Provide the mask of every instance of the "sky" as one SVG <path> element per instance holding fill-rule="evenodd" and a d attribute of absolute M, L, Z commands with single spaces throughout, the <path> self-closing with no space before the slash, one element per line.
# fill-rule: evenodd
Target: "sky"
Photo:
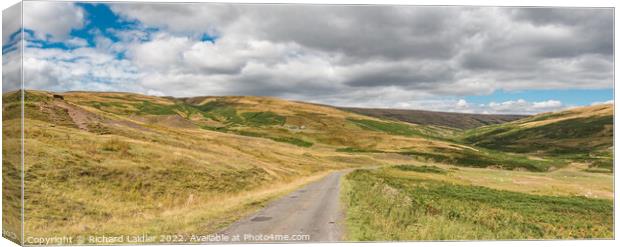
<path fill-rule="evenodd" d="M 106 4 L 28 1 L 24 3 L 23 30 L 18 23 L 3 21 L 3 61 L 5 82 L 19 81 L 17 63 L 12 58 L 19 54 L 23 35 L 25 88 L 58 91 L 80 90 L 133 92 L 159 96 L 248 95 L 269 96 L 341 106 L 414 109 L 479 113 L 532 114 L 594 104 L 613 102 L 613 9 L 607 8 L 436 7 L 418 6 L 220 4 L 112 3 Z"/>

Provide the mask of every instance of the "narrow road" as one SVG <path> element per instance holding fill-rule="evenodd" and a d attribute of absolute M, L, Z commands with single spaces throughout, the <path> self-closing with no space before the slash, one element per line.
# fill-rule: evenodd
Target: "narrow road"
<path fill-rule="evenodd" d="M 340 179 L 345 172 L 341 171 L 332 173 L 320 180 L 310 184 L 271 203 L 257 213 L 235 223 L 220 233 L 231 236 L 236 235 L 240 236 L 239 242 L 302 242 L 306 241 L 317 242 L 333 242 L 341 240 L 343 229 L 342 223 L 343 217 L 339 201 Z"/>

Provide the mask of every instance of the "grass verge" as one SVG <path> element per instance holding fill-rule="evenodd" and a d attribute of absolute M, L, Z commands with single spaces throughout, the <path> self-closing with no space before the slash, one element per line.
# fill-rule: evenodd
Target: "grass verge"
<path fill-rule="evenodd" d="M 523 239 L 568 239 L 613 238 L 613 201 L 603 199 L 591 199 L 583 197 L 538 195 L 494 189 L 480 186 L 457 184 L 446 181 L 430 179 L 415 172 L 403 172 L 394 167 L 375 170 L 359 170 L 349 173 L 343 182 L 342 199 L 347 208 L 346 213 L 347 239 L 354 241 L 391 240 L 460 240 Z"/>

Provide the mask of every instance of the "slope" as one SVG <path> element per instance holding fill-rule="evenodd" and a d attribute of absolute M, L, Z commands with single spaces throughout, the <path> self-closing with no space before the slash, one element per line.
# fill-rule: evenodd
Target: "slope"
<path fill-rule="evenodd" d="M 381 118 L 396 120 L 423 125 L 433 125 L 459 129 L 470 129 L 487 125 L 498 124 L 517 120 L 528 116 L 523 115 L 509 115 L 487 114 L 452 113 L 450 112 L 440 112 L 419 110 L 397 109 L 367 108 L 360 108 L 340 107 L 340 109 L 364 115 Z"/>
<path fill-rule="evenodd" d="M 332 170 L 398 162 L 399 158 L 384 157 L 380 154 L 360 154 L 336 151 L 345 147 L 397 150 L 408 147 L 427 149 L 435 146 L 450 148 L 450 144 L 439 139 L 448 133 L 444 129 L 376 119 L 325 107 L 264 97 L 205 97 L 180 99 L 124 93 L 69 92 L 61 94 L 29 90 L 24 93 L 25 153 L 25 230 L 36 236 L 118 234 L 168 234 L 176 232 L 211 233 L 256 210 L 269 200 L 319 178 Z M 18 132 L 20 92 L 4 93 L 4 133 Z"/>
<path fill-rule="evenodd" d="M 580 107 L 560 112 L 546 113 L 540 114 L 509 123 L 481 127 L 464 132 L 460 139 L 466 143 L 495 150 L 544 156 L 565 158 L 577 161 L 589 162 L 592 168 L 601 168 L 611 170 L 613 166 L 612 162 L 613 140 L 613 105 L 608 104 L 585 107 Z"/>

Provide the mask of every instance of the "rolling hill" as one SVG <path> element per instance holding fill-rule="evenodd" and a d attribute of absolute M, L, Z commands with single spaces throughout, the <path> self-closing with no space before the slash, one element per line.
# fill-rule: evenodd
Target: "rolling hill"
<path fill-rule="evenodd" d="M 69 92 L 60 94 L 29 90 L 24 93 L 25 151 L 25 168 L 26 232 L 39 232 L 43 236 L 58 234 L 140 234 L 147 230 L 154 234 L 174 230 L 190 232 L 211 232 L 260 207 L 266 201 L 335 169 L 395 163 L 407 157 L 392 157 L 386 154 L 342 152 L 339 148 L 378 149 L 395 152 L 404 149 L 430 150 L 435 147 L 459 149 L 441 138 L 453 132 L 446 129 L 378 119 L 326 107 L 265 97 L 201 97 L 180 99 L 124 93 Z M 20 92 L 3 94 L 3 129 L 5 138 L 19 137 Z"/>
<path fill-rule="evenodd" d="M 608 104 L 582 107 L 560 112 L 540 114 L 512 122 L 495 125 L 481 127 L 464 132 L 461 138 L 466 143 L 495 150 L 519 153 L 524 153 L 555 157 L 568 158 L 590 162 L 592 167 L 596 167 L 604 169 L 613 169 L 613 104 Z"/>
<path fill-rule="evenodd" d="M 586 162 L 608 162 L 611 158 L 608 148 L 611 142 L 610 106 L 533 116 L 512 122 L 486 126 L 464 131 L 443 125 L 411 123 L 394 119 L 379 118 L 333 107 L 266 97 L 242 96 L 175 98 L 111 92 L 75 92 L 57 93 L 29 90 L 24 92 L 25 198 L 25 229 L 43 236 L 97 234 L 128 234 L 184 232 L 211 233 L 256 210 L 273 198 L 316 179 L 333 170 L 372 166 L 396 165 L 413 161 L 477 168 L 496 168 L 542 172 L 563 167 L 576 160 Z M 20 92 L 3 93 L 3 133 L 5 138 L 20 138 Z M 441 114 L 439 120 L 430 119 L 428 123 L 457 121 L 460 127 L 506 121 L 512 117 L 477 118 L 471 115 Z M 576 155 L 554 155 L 560 151 L 548 148 L 543 152 L 519 149 L 528 142 L 565 147 L 566 153 L 576 149 Z M 576 124 L 586 129 L 564 136 L 562 131 L 573 131 Z M 4 165 L 5 172 L 17 173 L 17 167 Z M 567 139 L 575 142 L 573 146 L 567 145 Z M 511 135 L 508 141 L 503 135 Z"/>
<path fill-rule="evenodd" d="M 498 124 L 517 120 L 528 116 L 525 115 L 509 115 L 487 114 L 451 113 L 453 112 L 440 112 L 419 110 L 399 109 L 364 108 L 339 107 L 339 109 L 373 117 L 396 120 L 423 125 L 432 125 L 460 129 L 470 129 L 487 125 Z"/>

